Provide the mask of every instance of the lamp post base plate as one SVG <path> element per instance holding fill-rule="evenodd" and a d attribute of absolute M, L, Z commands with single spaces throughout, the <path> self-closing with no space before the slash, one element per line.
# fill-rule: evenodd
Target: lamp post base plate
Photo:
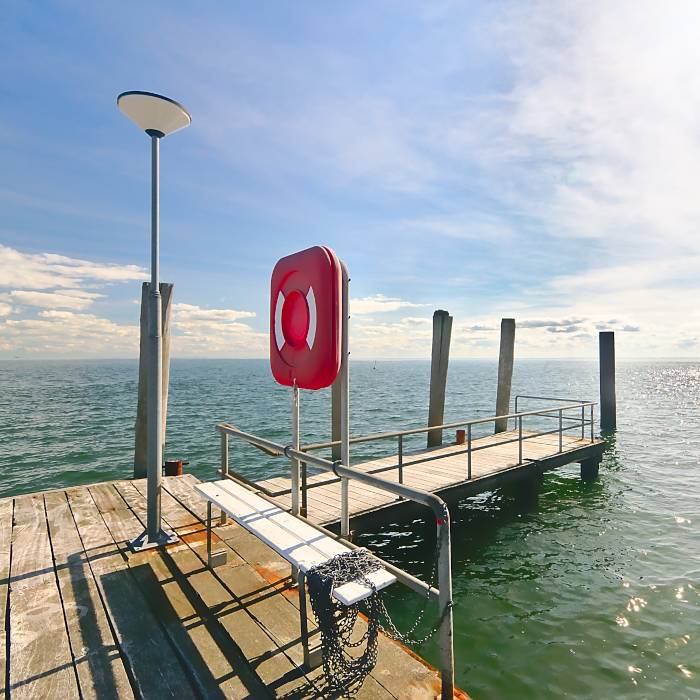
<path fill-rule="evenodd" d="M 149 541 L 147 531 L 142 532 L 137 538 L 130 542 L 130 547 L 133 552 L 138 552 L 159 547 L 177 542 L 179 539 L 178 535 L 171 531 L 163 529 L 159 532 L 157 539 L 153 541 Z"/>

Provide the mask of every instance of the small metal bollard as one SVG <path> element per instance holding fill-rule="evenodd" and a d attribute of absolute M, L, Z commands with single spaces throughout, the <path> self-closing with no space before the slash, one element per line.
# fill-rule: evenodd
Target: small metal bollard
<path fill-rule="evenodd" d="M 164 476 L 182 476 L 183 472 L 183 467 L 189 464 L 189 461 L 177 460 L 166 460 L 164 464 Z"/>
<path fill-rule="evenodd" d="M 463 429 L 459 429 L 457 430 L 456 431 L 456 443 L 457 445 L 461 445 L 465 444 L 466 440 L 466 431 Z"/>

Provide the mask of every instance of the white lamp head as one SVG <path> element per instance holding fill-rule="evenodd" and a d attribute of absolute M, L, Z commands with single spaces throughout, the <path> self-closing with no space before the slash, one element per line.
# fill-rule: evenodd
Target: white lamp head
<path fill-rule="evenodd" d="M 123 113 L 151 136 L 162 137 L 180 130 L 190 125 L 191 117 L 187 110 L 179 103 L 169 98 L 154 93 L 139 91 L 128 91 L 120 94 L 117 99 L 118 106 Z"/>

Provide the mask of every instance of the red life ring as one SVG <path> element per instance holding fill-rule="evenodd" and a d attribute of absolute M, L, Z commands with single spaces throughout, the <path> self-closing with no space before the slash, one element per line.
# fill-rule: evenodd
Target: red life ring
<path fill-rule="evenodd" d="M 274 267 L 271 282 L 270 319 L 270 360 L 272 373 L 278 383 L 291 387 L 295 382 L 299 388 L 316 389 L 326 387 L 333 383 L 340 369 L 342 334 L 342 265 L 331 248 L 316 246 L 281 258 Z"/>

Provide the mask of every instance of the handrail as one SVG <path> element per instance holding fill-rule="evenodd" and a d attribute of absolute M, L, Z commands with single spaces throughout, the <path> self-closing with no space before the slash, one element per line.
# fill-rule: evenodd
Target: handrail
<path fill-rule="evenodd" d="M 228 475 L 228 435 L 234 436 L 273 454 L 286 456 L 289 460 L 302 461 L 332 472 L 337 476 L 355 480 L 429 507 L 433 511 L 436 521 L 439 557 L 438 564 L 438 595 L 440 612 L 439 645 L 441 653 L 441 700 L 447 700 L 453 698 L 454 684 L 453 632 L 450 521 L 450 516 L 445 502 L 435 494 L 408 486 L 402 483 L 396 483 L 339 463 L 329 461 L 290 446 L 285 446 L 255 435 L 247 433 L 228 423 L 219 423 L 216 427 L 222 436 L 222 474 Z"/>
<path fill-rule="evenodd" d="M 575 409 L 579 410 L 583 407 L 595 406 L 598 402 L 586 401 L 574 401 L 568 406 L 522 412 L 517 412 L 501 415 L 455 422 L 434 426 L 428 426 L 392 432 L 378 433 L 365 436 L 350 437 L 350 443 L 355 444 L 421 433 L 439 429 L 444 430 L 472 426 L 485 423 L 493 422 L 499 419 L 518 419 L 522 417 Z M 302 445 L 300 449 L 306 452 L 324 449 L 340 444 L 340 441 L 325 441 L 327 442 L 314 443 Z"/>
<path fill-rule="evenodd" d="M 595 403 L 588 400 L 581 400 L 565 397 L 548 397 L 529 395 L 516 395 L 514 401 L 514 409 L 517 413 L 518 400 L 521 399 L 535 400 L 554 401 L 568 401 L 580 405 L 584 405 L 591 403 Z"/>

